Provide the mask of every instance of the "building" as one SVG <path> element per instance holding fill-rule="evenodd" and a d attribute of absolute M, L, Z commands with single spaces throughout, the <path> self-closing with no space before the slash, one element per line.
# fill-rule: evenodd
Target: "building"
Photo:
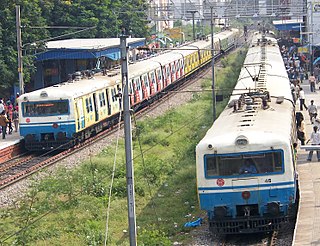
<path fill-rule="evenodd" d="M 36 73 L 33 79 L 32 84 L 30 89 L 37 89 L 49 86 L 68 80 L 69 74 L 72 74 L 77 71 L 88 70 L 98 70 L 103 67 L 108 69 L 119 64 L 120 52 L 120 38 L 94 38 L 92 39 L 71 39 L 55 41 L 51 41 L 46 44 L 47 48 L 45 52 L 36 54 Z M 145 45 L 145 38 L 128 38 L 127 40 L 129 47 L 131 60 L 135 60 L 135 50 L 134 48 Z"/>

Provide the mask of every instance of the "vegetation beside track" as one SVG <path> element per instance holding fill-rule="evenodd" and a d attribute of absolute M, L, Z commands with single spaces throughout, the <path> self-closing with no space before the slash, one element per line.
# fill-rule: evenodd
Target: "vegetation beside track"
<path fill-rule="evenodd" d="M 191 240 L 190 228 L 184 228 L 185 223 L 206 215 L 198 208 L 196 189 L 195 160 L 195 146 L 204 135 L 212 123 L 212 93 L 207 91 L 194 92 L 192 100 L 184 105 L 156 118 L 139 121 L 136 125 L 133 132 L 137 227 L 138 237 L 138 245 L 171 245 L 175 242 L 185 243 Z M 112 175 L 115 152 L 115 145 L 111 145 L 97 156 L 92 157 L 76 170 L 69 170 L 61 169 L 55 174 L 40 181 L 35 181 L 26 197 L 10 209 L 2 209 L 0 215 L 0 245 L 103 245 L 106 227 L 107 208 L 109 200 L 109 188 Z M 108 245 L 129 245 L 128 236 L 126 178 L 124 143 L 120 140 L 117 153 L 115 176 L 112 192 L 108 228 Z M 240 69 L 243 63 L 244 53 L 236 52 L 223 59 L 221 67 L 216 67 L 216 90 L 227 96 L 232 90 L 237 80 Z M 211 78 L 205 78 L 202 83 L 203 89 L 209 89 L 211 85 Z M 219 114 L 226 104 L 228 100 L 226 96 L 225 101 L 217 103 L 217 113 Z"/>

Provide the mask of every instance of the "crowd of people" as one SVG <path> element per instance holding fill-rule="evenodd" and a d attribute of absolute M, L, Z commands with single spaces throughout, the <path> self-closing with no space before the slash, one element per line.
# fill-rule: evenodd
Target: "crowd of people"
<path fill-rule="evenodd" d="M 287 49 L 284 45 L 281 50 L 283 57 L 284 63 L 286 67 L 289 79 L 290 79 L 292 96 L 295 104 L 299 100 L 299 106 L 300 112 L 297 110 L 296 115 L 297 137 L 301 145 L 311 144 L 312 145 L 320 145 L 320 119 L 316 116 L 318 116 L 317 106 L 314 101 L 315 100 L 311 100 L 307 107 L 305 93 L 301 85 L 304 81 L 308 81 L 311 94 L 318 89 L 320 90 L 320 70 L 319 66 L 315 66 L 312 73 L 308 73 L 307 63 L 307 59 L 301 54 L 296 53 L 295 49 Z M 305 119 L 301 111 L 307 110 L 309 117 L 310 123 L 313 127 L 313 130 L 308 139 L 306 133 Z M 311 161 L 313 154 L 314 150 L 310 150 L 306 161 Z M 320 161 L 320 150 L 316 150 L 317 156 L 318 161 Z M 294 148 L 296 151 L 297 144 L 296 142 Z"/>
<path fill-rule="evenodd" d="M 1 129 L 0 127 L 0 132 L 2 135 L 2 139 L 5 139 L 7 134 L 12 134 L 13 131 L 17 132 L 19 127 L 19 115 L 18 110 L 19 112 L 18 104 L 16 103 L 16 99 L 11 99 L 6 100 L 2 97 L 0 100 L 0 123 Z M 16 98 L 20 95 L 17 92 L 17 96 Z"/>

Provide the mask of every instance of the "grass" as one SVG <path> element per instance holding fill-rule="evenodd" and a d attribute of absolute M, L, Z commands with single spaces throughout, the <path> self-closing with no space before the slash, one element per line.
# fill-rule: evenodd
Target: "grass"
<path fill-rule="evenodd" d="M 126 178 L 124 143 L 120 142 L 119 150 L 112 192 L 112 198 L 108 195 L 112 173 L 115 146 L 111 146 L 102 151 L 99 155 L 92 157 L 77 169 L 72 171 L 63 169 L 59 170 L 56 175 L 46 178 L 38 184 L 36 181 L 24 199 L 11 208 L 1 210 L 0 219 L 0 239 L 3 245 L 103 245 L 106 227 L 107 207 L 110 198 L 111 206 L 108 227 L 108 245 L 129 245 L 128 236 Z M 192 229 L 183 227 L 185 223 L 196 219 L 205 213 L 199 210 L 196 188 L 195 147 L 212 123 L 212 111 L 211 92 L 197 92 L 190 102 L 155 119 L 149 119 L 137 123 L 133 133 L 134 165 L 134 174 L 138 245 L 171 245 L 175 241 L 186 243 L 192 239 L 189 233 Z M 216 70 L 217 75 L 216 82 L 217 88 L 223 88 L 223 92 L 227 95 L 236 82 L 244 56 L 237 53 L 229 56 L 223 63 L 226 68 L 220 68 Z M 217 104 L 217 113 L 223 109 L 227 101 Z M 212 82 L 208 79 L 201 84 L 205 88 L 209 88 Z"/>

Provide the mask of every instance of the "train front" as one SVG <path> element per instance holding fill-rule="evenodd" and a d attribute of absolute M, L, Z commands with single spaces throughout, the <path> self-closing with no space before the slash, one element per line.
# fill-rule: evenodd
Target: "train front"
<path fill-rule="evenodd" d="M 67 149 L 74 145 L 73 134 L 75 131 L 75 123 L 74 118 L 71 113 L 73 111 L 72 100 L 67 94 L 62 91 L 53 91 L 53 88 L 50 87 L 45 89 L 35 91 L 21 95 L 18 100 L 19 104 L 19 117 L 20 135 L 24 138 L 25 144 L 25 148 L 31 151 L 42 151 L 56 149 Z"/>
<path fill-rule="evenodd" d="M 219 143 L 205 138 L 197 145 L 197 183 L 200 208 L 207 211 L 210 229 L 213 233 L 224 234 L 233 234 L 262 232 L 278 230 L 292 219 L 295 212 L 296 192 L 296 177 L 294 163 L 293 151 L 290 145 L 289 141 L 283 141 L 280 136 L 276 137 L 271 133 L 267 131 L 261 132 L 253 132 L 248 134 L 244 133 L 235 137 L 227 133 L 222 136 L 218 137 Z M 233 143 L 229 147 L 223 146 L 226 142 L 233 138 Z"/>

